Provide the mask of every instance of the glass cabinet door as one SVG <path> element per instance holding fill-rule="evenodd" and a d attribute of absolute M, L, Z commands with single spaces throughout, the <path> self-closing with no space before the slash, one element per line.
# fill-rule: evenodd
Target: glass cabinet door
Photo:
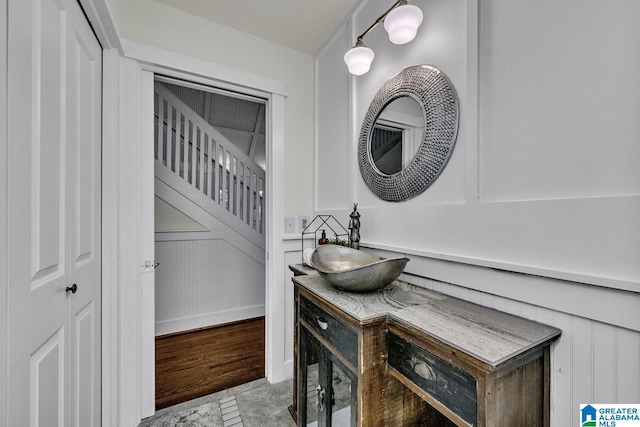
<path fill-rule="evenodd" d="M 299 397 L 300 410 L 297 424 L 301 427 L 356 427 L 357 377 L 332 353 L 327 349 L 312 335 L 303 327 L 300 331 L 300 354 L 301 364 Z"/>
<path fill-rule="evenodd" d="M 325 364 L 321 362 L 322 352 L 318 341 L 303 327 L 301 327 L 299 340 L 300 362 L 298 400 L 299 400 L 298 423 L 298 427 L 311 426 L 318 426 L 319 415 L 318 412 L 320 402 L 316 400 L 321 397 L 320 371 L 320 366 Z"/>
<path fill-rule="evenodd" d="M 331 409 L 330 420 L 327 420 L 327 426 L 340 427 L 356 427 L 356 403 L 357 396 L 356 379 L 355 375 L 342 364 L 336 356 L 327 351 L 327 365 L 328 369 L 327 376 L 330 391 L 327 391 L 331 397 L 330 403 Z"/>

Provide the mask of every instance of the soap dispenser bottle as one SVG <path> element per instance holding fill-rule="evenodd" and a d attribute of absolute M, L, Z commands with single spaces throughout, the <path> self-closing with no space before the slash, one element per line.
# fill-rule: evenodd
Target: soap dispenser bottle
<path fill-rule="evenodd" d="M 326 233 L 324 229 L 323 230 L 322 228 L 321 233 L 322 231 L 320 239 L 318 241 L 318 245 L 323 245 L 329 243 L 329 241 L 326 236 Z"/>

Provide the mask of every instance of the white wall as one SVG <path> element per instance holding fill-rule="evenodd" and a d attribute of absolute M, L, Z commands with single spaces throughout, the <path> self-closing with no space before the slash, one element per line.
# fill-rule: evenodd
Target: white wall
<path fill-rule="evenodd" d="M 640 56 L 632 54 L 640 43 L 640 35 L 627 18 L 639 4 L 631 1 L 615 10 L 595 10 L 580 3 L 582 14 L 568 13 L 564 20 L 542 3 L 519 8 L 490 2 L 481 3 L 479 36 L 475 27 L 474 2 L 464 0 L 417 2 L 425 11 L 425 20 L 417 38 L 407 46 L 391 46 L 382 29 L 376 29 L 364 40 L 377 54 L 370 72 L 349 81 L 341 56 L 353 42 L 353 38 L 385 9 L 387 2 L 372 0 L 365 5 L 317 58 L 317 137 L 316 210 L 348 210 L 351 201 L 359 202 L 364 241 L 466 258 L 498 262 L 601 278 L 597 284 L 633 289 L 640 276 L 640 264 L 633 261 L 640 245 L 640 224 L 628 215 L 640 206 L 640 169 L 635 166 L 640 159 L 640 126 L 635 118 L 640 108 L 640 88 L 632 71 L 640 66 Z M 370 192 L 359 175 L 355 155 L 359 127 L 370 102 L 380 85 L 403 67 L 423 63 L 435 65 L 451 78 L 460 98 L 460 132 L 451 160 L 438 180 L 423 195 L 399 204 L 380 201 Z M 530 35 L 534 28 L 544 28 L 544 40 Z M 392 220 L 405 228 L 375 226 Z M 531 27 L 531 31 L 516 31 L 515 27 Z"/>
<path fill-rule="evenodd" d="M 312 210 L 312 177 L 313 117 L 313 58 L 309 55 L 247 34 L 181 11 L 151 0 L 112 0 L 114 16 L 120 36 L 124 38 L 225 66 L 284 82 L 287 97 L 285 107 L 286 120 L 285 129 L 286 183 L 284 188 L 286 204 L 285 209 L 287 215 L 309 214 Z"/>
<path fill-rule="evenodd" d="M 385 0 L 365 0 L 316 59 L 316 121 L 315 207 L 317 212 L 332 213 L 347 223 L 351 202 L 358 201 L 361 214 L 361 246 L 410 256 L 405 280 L 559 327 L 564 333 L 553 349 L 552 384 L 552 422 L 556 427 L 576 423 L 580 403 L 640 402 L 640 262 L 640 167 L 640 84 L 633 71 L 640 68 L 640 31 L 631 18 L 640 14 L 640 3 L 630 0 L 611 3 L 575 0 L 563 3 L 454 0 L 413 0 L 426 16 L 416 39 L 406 46 L 391 46 L 383 29 L 377 27 L 364 41 L 377 54 L 369 74 L 350 78 L 341 57 L 360 34 L 390 5 Z M 460 100 L 460 132 L 451 160 L 438 180 L 423 194 L 401 203 L 382 202 L 371 193 L 360 176 L 355 155 L 360 124 L 375 93 L 387 79 L 409 65 L 433 64 L 452 80 Z"/>

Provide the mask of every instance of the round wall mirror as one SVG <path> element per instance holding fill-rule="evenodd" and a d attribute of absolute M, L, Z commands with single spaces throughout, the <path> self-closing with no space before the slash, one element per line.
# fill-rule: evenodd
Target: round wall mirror
<path fill-rule="evenodd" d="M 456 141 L 458 125 L 458 102 L 454 87 L 444 73 L 432 66 L 421 65 L 407 68 L 386 82 L 380 89 L 372 101 L 362 124 L 358 146 L 358 158 L 361 175 L 371 191 L 383 200 L 396 202 L 406 200 L 423 192 L 438 178 L 450 158 Z"/>

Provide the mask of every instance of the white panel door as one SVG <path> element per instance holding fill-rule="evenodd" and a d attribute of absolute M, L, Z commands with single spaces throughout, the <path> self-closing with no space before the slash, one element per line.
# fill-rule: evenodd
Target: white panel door
<path fill-rule="evenodd" d="M 69 270 L 74 283 L 78 286 L 78 291 L 70 296 L 70 314 L 69 325 L 71 329 L 70 352 L 69 359 L 71 363 L 70 376 L 70 425 L 78 427 L 100 426 L 101 402 L 101 204 L 101 160 L 102 50 L 75 0 L 68 0 L 70 17 L 74 10 L 73 19 L 69 19 L 67 63 L 67 139 L 72 145 L 67 151 L 67 207 L 68 238 L 72 239 L 67 246 L 69 257 Z"/>
<path fill-rule="evenodd" d="M 8 204 L 8 426 L 98 426 L 100 422 L 100 304 L 101 144 L 101 49 L 75 0 L 8 0 L 8 156 L 7 160 Z"/>

